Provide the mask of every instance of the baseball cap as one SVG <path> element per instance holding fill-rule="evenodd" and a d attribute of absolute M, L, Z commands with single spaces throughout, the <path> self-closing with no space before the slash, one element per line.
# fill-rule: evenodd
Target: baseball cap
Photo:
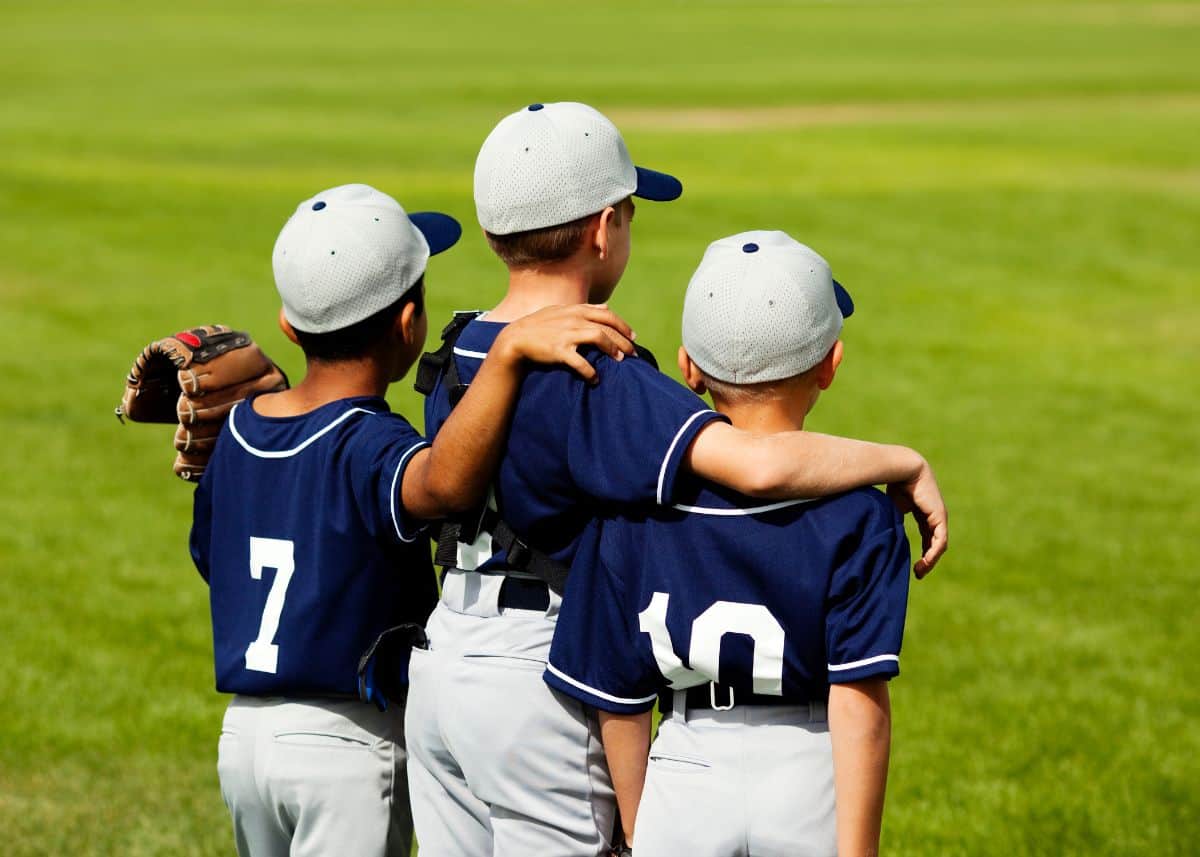
<path fill-rule="evenodd" d="M 588 105 L 574 102 L 534 103 L 502 119 L 485 140 L 477 158 L 474 176 L 474 194 L 479 222 L 488 233 L 503 235 L 560 225 L 598 212 L 631 195 L 655 201 L 672 201 L 682 194 L 682 184 L 673 176 L 634 165 L 619 131 L 607 117 Z"/>
<path fill-rule="evenodd" d="M 747 231 L 711 243 L 688 286 L 684 304 L 682 328 L 683 344 L 696 365 L 710 377 L 733 384 L 752 384 L 789 378 L 809 370 L 823 359 L 839 337 L 844 319 L 853 313 L 854 306 L 849 294 L 832 276 L 829 265 L 819 254 L 780 231 Z"/>
<path fill-rule="evenodd" d="M 393 197 L 365 184 L 347 184 L 326 190 L 300 203 L 277 237 L 272 260 L 276 284 L 289 324 L 307 334 L 337 331 L 364 319 L 397 301 L 424 273 L 429 257 L 453 246 L 461 235 L 461 225 L 451 216 L 435 212 L 407 213 Z"/>

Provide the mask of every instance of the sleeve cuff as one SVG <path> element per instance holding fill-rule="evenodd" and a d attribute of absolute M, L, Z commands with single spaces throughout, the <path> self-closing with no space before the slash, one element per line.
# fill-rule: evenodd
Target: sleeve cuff
<path fill-rule="evenodd" d="M 568 675 L 557 668 L 551 663 L 547 663 L 543 678 L 550 687 L 592 707 L 618 714 L 635 714 L 647 711 L 654 707 L 658 697 L 657 693 L 646 697 L 630 698 L 613 695 L 592 687 Z"/>
<path fill-rule="evenodd" d="M 420 521 L 411 518 L 404 512 L 400 494 L 402 485 L 403 472 L 415 453 L 421 449 L 431 445 L 426 441 L 420 441 L 404 452 L 396 466 L 390 490 L 391 510 L 391 517 L 395 533 L 401 542 L 409 543 L 415 540 L 428 526 L 428 522 Z"/>
<path fill-rule="evenodd" d="M 656 500 L 659 505 L 669 505 L 673 496 L 682 459 L 694 438 L 706 425 L 716 420 L 729 422 L 728 418 L 714 410 L 706 409 L 694 413 L 685 421 L 676 434 L 669 447 L 661 465 L 657 485 Z"/>
<path fill-rule="evenodd" d="M 891 678 L 899 675 L 899 656 L 894 654 L 885 654 L 840 664 L 827 664 L 829 683 L 834 684 L 848 683 L 873 678 Z"/>

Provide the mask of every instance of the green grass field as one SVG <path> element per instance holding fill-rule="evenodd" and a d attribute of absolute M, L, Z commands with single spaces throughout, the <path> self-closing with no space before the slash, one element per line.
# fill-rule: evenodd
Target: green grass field
<path fill-rule="evenodd" d="M 212 689 L 206 593 L 186 554 L 191 489 L 169 477 L 168 430 L 120 426 L 111 415 L 132 355 L 151 337 L 211 319 L 249 328 L 295 377 L 302 365 L 276 328 L 269 250 L 296 202 L 328 185 L 365 180 L 417 209 L 443 207 L 472 224 L 471 169 L 480 141 L 500 116 L 530 101 L 586 100 L 620 123 L 636 161 L 681 175 L 687 190 L 679 204 L 639 206 L 633 261 L 613 304 L 665 358 L 674 353 L 685 282 L 709 240 L 748 228 L 782 228 L 821 251 L 858 301 L 838 382 L 817 408 L 811 428 L 915 445 L 935 463 L 952 509 L 952 551 L 932 578 L 913 587 L 903 675 L 893 686 L 896 728 L 883 846 L 889 855 L 1194 854 L 1200 849 L 1200 636 L 1196 551 L 1200 535 L 1200 157 L 1200 5 L 1193 3 L 466 3 L 4 3 L 0 50 L 0 321 L 10 332 L 0 346 L 0 851 L 7 855 L 214 855 L 234 852 L 214 768 L 222 699 Z M 489 306 L 503 292 L 503 271 L 472 230 L 461 248 L 435 261 L 428 280 L 435 326 L 454 308 Z M 406 383 L 393 392 L 393 405 L 418 416 L 417 397 Z"/>

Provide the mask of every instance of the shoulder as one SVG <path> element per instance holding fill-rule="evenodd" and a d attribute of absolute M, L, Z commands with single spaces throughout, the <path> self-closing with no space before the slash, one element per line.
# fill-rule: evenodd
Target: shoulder
<path fill-rule="evenodd" d="M 655 376 L 668 380 L 659 370 L 652 354 L 639 346 L 639 354 L 629 355 L 618 361 L 603 351 L 591 346 L 586 346 L 580 349 L 580 354 L 595 367 L 601 378 L 610 377 L 617 379 L 640 379 Z M 538 373 L 561 379 L 581 388 L 588 388 L 592 387 L 574 371 L 560 364 L 533 366 L 530 371 L 531 374 Z"/>
<path fill-rule="evenodd" d="M 587 347 L 579 352 L 596 370 L 598 383 L 588 383 L 574 370 L 562 365 L 537 365 L 529 368 L 522 391 L 522 399 L 527 395 L 565 397 L 579 403 L 614 399 L 647 398 L 686 398 L 689 403 L 702 403 L 701 399 L 681 384 L 658 370 L 654 362 L 637 355 L 630 355 L 618 361 L 598 349 Z"/>
<path fill-rule="evenodd" d="M 423 445 L 426 441 L 422 434 L 402 415 L 388 410 L 375 410 L 365 409 L 366 413 L 361 414 L 359 418 L 347 421 L 346 430 L 346 444 L 353 449 L 374 451 L 387 448 L 406 448 Z"/>
<path fill-rule="evenodd" d="M 597 370 L 598 382 L 594 385 L 583 382 L 575 373 L 571 373 L 577 380 L 587 396 L 606 398 L 614 396 L 645 396 L 661 402 L 676 402 L 691 409 L 709 410 L 707 403 L 680 382 L 660 371 L 652 356 L 632 355 L 618 361 L 600 351 L 589 349 L 585 356 Z"/>
<path fill-rule="evenodd" d="M 896 507 L 884 492 L 874 487 L 863 487 L 814 502 L 809 512 L 822 519 L 823 526 L 848 532 L 852 531 L 860 535 L 864 542 L 888 533 L 903 532 L 903 519 Z"/>

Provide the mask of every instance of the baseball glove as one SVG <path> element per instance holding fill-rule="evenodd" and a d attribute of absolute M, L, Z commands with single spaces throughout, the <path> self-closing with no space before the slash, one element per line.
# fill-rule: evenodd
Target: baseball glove
<path fill-rule="evenodd" d="M 115 413 L 123 423 L 126 417 L 134 422 L 177 423 L 174 442 L 177 453 L 172 469 L 183 480 L 194 481 L 201 477 L 226 417 L 234 405 L 253 393 L 278 391 L 288 387 L 287 377 L 245 333 L 220 325 L 207 325 L 183 331 L 148 344 L 136 359 L 126 379 L 126 387 L 122 400 Z"/>

